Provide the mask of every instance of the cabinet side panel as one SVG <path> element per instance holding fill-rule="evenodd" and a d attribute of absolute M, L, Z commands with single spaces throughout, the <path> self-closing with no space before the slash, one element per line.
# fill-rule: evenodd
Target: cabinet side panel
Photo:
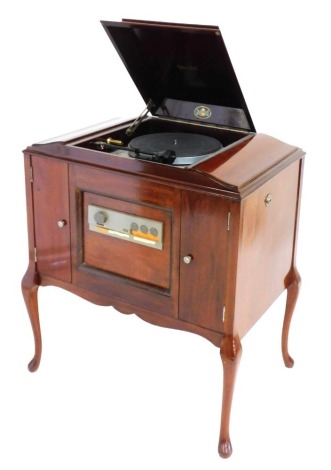
<path fill-rule="evenodd" d="M 285 287 L 284 281 L 291 267 L 294 243 L 300 161 L 296 161 L 283 171 L 274 177 L 245 199 L 242 204 L 241 229 L 239 244 L 237 284 L 235 307 L 235 322 L 241 338 L 247 332 L 283 291 Z"/>
<path fill-rule="evenodd" d="M 37 255 L 38 256 L 37 265 L 38 271 L 42 274 L 62 280 L 62 281 L 71 282 L 70 234 L 69 227 L 69 208 L 68 185 L 68 164 L 49 159 L 34 156 L 32 157 L 33 181 L 34 218 Z M 59 221 L 63 223 L 62 227 L 57 226 Z"/>

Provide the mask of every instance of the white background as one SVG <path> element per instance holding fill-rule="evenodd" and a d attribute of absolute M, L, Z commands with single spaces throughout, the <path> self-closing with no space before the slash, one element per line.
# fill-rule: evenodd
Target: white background
<path fill-rule="evenodd" d="M 330 349 L 329 345 L 330 311 L 330 233 L 327 221 L 331 212 L 329 187 L 330 155 L 330 24 L 326 1 L 212 1 L 201 2 L 102 1 L 18 1 L 2 2 L 0 31 L 1 209 L 0 412 L 0 468 L 4 470 L 140 469 L 231 469 L 330 468 Z M 32 143 L 119 116 L 130 117 L 142 111 L 143 103 L 98 20 L 117 20 L 130 18 L 219 25 L 257 130 L 303 148 L 307 151 L 297 263 L 304 282 L 290 333 L 290 350 L 297 363 L 291 371 L 282 366 L 280 338 L 285 301 L 283 294 L 243 340 L 243 354 L 235 392 L 231 429 L 234 452 L 230 461 L 221 460 L 217 453 L 222 385 L 222 369 L 218 351 L 210 342 L 192 334 L 155 327 L 132 316 L 121 315 L 110 308 L 98 307 L 68 293 L 52 287 L 40 289 L 40 311 L 44 344 L 42 363 L 37 373 L 31 374 L 25 368 L 33 353 L 32 333 L 20 291 L 20 281 L 27 266 L 27 241 L 22 149 Z"/>

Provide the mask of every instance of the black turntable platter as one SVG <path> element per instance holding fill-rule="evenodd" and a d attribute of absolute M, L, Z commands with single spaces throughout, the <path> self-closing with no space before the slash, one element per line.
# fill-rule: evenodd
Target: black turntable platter
<path fill-rule="evenodd" d="M 200 160 L 206 156 L 214 153 L 221 149 L 223 146 L 220 141 L 212 137 L 191 133 L 169 132 L 157 133 L 139 136 L 131 140 L 128 147 L 134 150 L 139 149 L 139 153 L 154 154 L 165 151 L 170 151 L 174 152 L 176 157 L 173 164 L 178 165 L 185 165 L 194 163 Z"/>

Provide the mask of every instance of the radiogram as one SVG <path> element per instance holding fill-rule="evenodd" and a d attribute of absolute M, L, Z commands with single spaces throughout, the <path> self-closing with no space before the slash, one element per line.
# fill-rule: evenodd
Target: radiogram
<path fill-rule="evenodd" d="M 289 327 L 299 290 L 300 278 L 295 263 L 299 208 L 304 152 L 297 147 L 256 132 L 218 27 L 125 20 L 120 22 L 103 22 L 103 26 L 146 103 L 146 110 L 136 118 L 117 120 L 30 146 L 24 152 L 29 242 L 29 265 L 22 282 L 23 293 L 35 338 L 35 354 L 29 365 L 30 372 L 37 370 L 41 357 L 41 338 L 37 296 L 39 286 L 58 286 L 97 304 L 113 306 L 119 312 L 136 315 L 156 325 L 183 330 L 201 335 L 219 348 L 224 370 L 222 413 L 219 452 L 222 457 L 229 457 L 232 451 L 229 433 L 230 414 L 235 378 L 240 359 L 242 338 L 283 291 L 288 290 L 282 340 L 282 352 L 286 367 L 294 365 L 287 348 Z"/>

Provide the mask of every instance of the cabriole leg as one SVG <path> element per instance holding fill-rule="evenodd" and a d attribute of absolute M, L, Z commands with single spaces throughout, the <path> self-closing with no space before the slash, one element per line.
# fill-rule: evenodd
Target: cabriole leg
<path fill-rule="evenodd" d="M 38 368 L 40 363 L 42 350 L 42 345 L 38 306 L 38 300 L 37 296 L 38 292 L 38 281 L 39 277 L 37 272 L 36 274 L 33 264 L 33 268 L 29 267 L 22 281 L 22 291 L 24 299 L 31 323 L 32 328 L 34 337 L 35 347 L 35 353 L 33 358 L 28 365 L 29 372 L 35 372 Z"/>
<path fill-rule="evenodd" d="M 232 448 L 229 433 L 229 428 L 231 408 L 236 375 L 242 352 L 241 344 L 238 337 L 235 338 L 231 336 L 224 336 L 221 343 L 221 348 L 220 352 L 223 365 L 223 398 L 222 407 L 221 426 L 219 444 L 219 453 L 221 457 L 226 458 L 230 457 L 232 453 Z"/>
<path fill-rule="evenodd" d="M 294 366 L 294 361 L 291 357 L 288 352 L 288 342 L 289 330 L 292 317 L 299 293 L 301 281 L 301 278 L 295 266 L 290 272 L 286 279 L 287 293 L 287 298 L 286 305 L 285 314 L 282 333 L 282 353 L 285 366 L 290 368 Z"/>

